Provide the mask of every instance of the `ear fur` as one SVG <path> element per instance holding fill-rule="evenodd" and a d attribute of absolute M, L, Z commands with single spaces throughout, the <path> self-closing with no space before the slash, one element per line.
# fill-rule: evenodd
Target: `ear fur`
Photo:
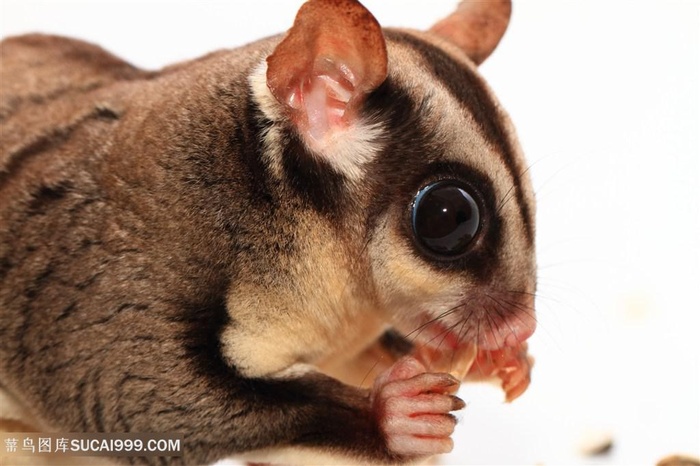
<path fill-rule="evenodd" d="M 293 26 L 286 36 L 267 59 L 267 85 L 278 102 L 282 104 L 292 122 L 296 126 L 305 142 L 313 149 L 324 148 L 337 133 L 345 131 L 356 122 L 358 109 L 368 93 L 375 89 L 385 80 L 387 73 L 387 58 L 386 47 L 380 26 L 370 12 L 355 0 L 310 0 L 300 8 Z"/>
<path fill-rule="evenodd" d="M 506 31 L 510 18 L 512 6 L 510 0 L 462 0 L 456 11 L 433 26 L 430 31 L 444 38 L 458 46 L 479 66 L 494 50 Z"/>

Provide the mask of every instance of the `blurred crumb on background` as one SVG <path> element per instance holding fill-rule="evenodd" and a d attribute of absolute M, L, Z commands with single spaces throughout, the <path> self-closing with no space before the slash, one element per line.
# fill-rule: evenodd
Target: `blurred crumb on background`
<path fill-rule="evenodd" d="M 613 434 L 608 430 L 602 430 L 586 429 L 579 440 L 578 449 L 580 454 L 586 457 L 603 456 L 608 454 L 612 451 L 614 444 Z"/>
<path fill-rule="evenodd" d="M 662 459 L 657 462 L 656 466 L 700 466 L 700 458 L 682 455 L 671 455 Z"/>

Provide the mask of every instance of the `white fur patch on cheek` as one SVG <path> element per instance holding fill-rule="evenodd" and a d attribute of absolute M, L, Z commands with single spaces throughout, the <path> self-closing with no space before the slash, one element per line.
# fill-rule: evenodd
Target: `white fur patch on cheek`
<path fill-rule="evenodd" d="M 383 148 L 382 140 L 386 130 L 382 124 L 363 121 L 360 117 L 351 118 L 345 125 L 335 125 L 321 136 L 309 132 L 299 127 L 288 115 L 283 106 L 277 101 L 268 87 L 266 79 L 267 63 L 262 61 L 248 79 L 255 101 L 265 116 L 274 123 L 286 123 L 296 129 L 301 139 L 312 154 L 329 163 L 337 172 L 342 174 L 352 181 L 358 181 L 364 177 L 365 167 Z M 282 140 L 280 132 L 282 125 L 275 125 L 268 130 L 264 137 L 265 156 L 276 174 L 281 175 Z"/>

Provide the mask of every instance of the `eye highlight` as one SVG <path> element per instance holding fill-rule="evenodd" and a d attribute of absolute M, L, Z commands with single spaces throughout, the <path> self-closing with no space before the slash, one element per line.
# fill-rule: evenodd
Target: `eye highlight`
<path fill-rule="evenodd" d="M 456 180 L 442 180 L 423 187 L 414 198 L 411 209 L 413 234 L 420 245 L 433 254 L 447 259 L 459 257 L 468 250 L 480 227 L 480 217 L 479 206 L 465 184 Z"/>

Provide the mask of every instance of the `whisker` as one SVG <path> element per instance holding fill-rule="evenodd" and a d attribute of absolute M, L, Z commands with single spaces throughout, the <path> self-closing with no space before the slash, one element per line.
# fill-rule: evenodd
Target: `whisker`
<path fill-rule="evenodd" d="M 539 159 L 531 164 L 522 172 L 517 176 L 513 184 L 500 201 L 496 210 L 496 214 L 500 213 L 501 210 L 505 204 L 513 198 L 513 195 L 510 195 L 514 190 L 516 186 L 516 181 L 523 177 L 529 170 L 539 162 Z"/>
<path fill-rule="evenodd" d="M 506 202 L 510 200 L 511 199 L 510 194 L 515 188 L 516 184 L 513 184 L 505 194 L 500 202 L 499 202 L 498 206 L 496 210 L 496 214 L 500 213 L 501 209 L 505 206 Z"/>
<path fill-rule="evenodd" d="M 523 311 L 524 313 L 538 325 L 539 325 L 539 323 L 536 317 L 536 314 L 534 314 L 534 310 L 532 310 L 532 314 L 528 313 L 528 311 L 524 310 Z M 512 315 L 522 323 L 522 324 L 527 325 L 525 318 L 518 314 L 520 313 L 515 313 Z M 516 304 L 512 304 L 507 301 L 503 301 L 507 304 L 510 304 L 517 308 Z"/>
<path fill-rule="evenodd" d="M 556 304 L 574 312 L 580 316 L 584 316 L 586 313 L 568 301 L 575 300 L 580 300 L 584 301 L 594 309 L 600 310 L 600 305 L 593 300 L 592 300 L 590 295 L 572 285 L 562 282 L 559 284 L 553 283 L 548 280 L 539 280 L 543 284 L 543 288 L 550 289 L 554 289 L 559 291 L 563 294 L 565 293 L 570 294 L 576 298 L 562 299 L 564 300 L 551 297 L 545 298 Z"/>
<path fill-rule="evenodd" d="M 470 321 L 474 311 L 472 310 L 462 321 L 462 326 L 461 326 L 459 331 L 457 334 L 459 340 L 462 341 L 462 340 L 466 335 L 469 330 L 468 326 L 466 330 L 464 328 L 466 324 Z"/>
<path fill-rule="evenodd" d="M 462 319 L 462 323 L 460 329 L 457 333 L 457 339 L 461 342 L 466 333 L 466 331 L 464 335 L 462 332 L 471 315 L 473 312 L 468 316 L 466 318 Z M 456 354 L 456 352 L 453 352 L 450 361 L 450 369 L 451 371 L 454 366 L 454 362 Z"/>
<path fill-rule="evenodd" d="M 549 300 L 559 304 L 561 304 L 561 302 L 555 299 L 548 296 L 546 296 L 540 293 L 536 293 L 524 291 L 512 290 L 503 290 L 504 292 L 512 294 L 522 294 L 526 295 L 531 296 L 537 300 Z"/>
<path fill-rule="evenodd" d="M 526 313 L 526 314 L 537 322 L 535 315 L 535 308 L 528 308 L 519 303 L 515 301 L 509 301 L 504 298 L 499 299 L 495 298 L 489 294 L 485 295 L 495 303 L 497 307 L 496 312 L 503 320 L 505 322 L 506 320 L 503 314 L 502 310 L 505 306 L 505 304 L 509 304 L 510 306 L 520 310 Z M 532 314 L 529 313 L 532 312 Z"/>
<path fill-rule="evenodd" d="M 492 365 L 492 356 L 490 351 L 486 351 L 481 354 L 485 354 L 485 360 L 484 362 L 487 366 Z M 476 362 L 478 370 L 482 375 L 486 374 L 485 368 L 481 365 L 481 361 L 477 357 Z M 477 342 L 479 336 L 481 333 L 481 325 L 482 319 L 477 320 Z M 486 315 L 490 314 L 487 311 Z"/>
<path fill-rule="evenodd" d="M 518 290 L 514 290 L 506 289 L 501 291 L 512 294 L 522 294 L 530 296 L 531 296 L 536 298 L 540 296 L 535 292 L 533 292 Z M 497 292 L 500 290 L 494 290 L 493 291 Z"/>
<path fill-rule="evenodd" d="M 513 328 L 503 314 L 499 314 L 500 317 L 503 322 L 503 323 L 510 331 L 512 335 L 517 337 L 517 334 Z M 516 314 L 515 313 L 516 318 L 519 318 L 520 317 Z"/>
<path fill-rule="evenodd" d="M 446 317 L 461 307 L 465 306 L 465 304 L 459 304 L 451 308 L 432 319 L 421 325 L 409 333 L 404 336 L 408 338 L 415 333 L 418 332 L 413 338 L 414 339 L 429 325 L 436 322 L 441 319 Z"/>
<path fill-rule="evenodd" d="M 535 310 L 531 308 L 523 306 L 519 303 L 503 299 L 503 302 L 517 308 L 522 310 L 526 315 L 534 321 L 541 330 L 540 331 L 544 331 L 550 339 L 551 339 L 559 346 L 556 342 L 556 340 L 546 327 L 542 326 L 536 317 Z M 524 324 L 525 324 L 524 318 L 517 313 L 514 314 L 514 317 Z M 529 313 L 532 312 L 532 314 Z"/>
<path fill-rule="evenodd" d="M 369 370 L 368 370 L 363 378 L 360 383 L 360 387 L 363 387 L 365 383 L 370 375 L 384 358 L 384 356 L 379 356 L 375 362 Z"/>
<path fill-rule="evenodd" d="M 537 319 L 535 309 L 531 307 L 524 306 L 523 304 L 516 301 L 513 301 L 502 298 L 501 305 L 504 303 L 509 305 L 519 310 L 520 310 L 537 323 Z M 517 312 L 515 315 L 517 316 Z"/>
<path fill-rule="evenodd" d="M 504 303 L 510 305 L 510 306 L 520 310 L 524 313 L 530 318 L 537 324 L 539 325 L 534 308 L 529 307 L 525 306 L 520 303 L 502 298 L 499 300 L 490 295 L 487 294 L 487 296 L 497 303 L 499 306 L 504 307 Z M 525 320 L 517 312 L 512 315 L 519 320 L 524 324 L 526 324 Z M 506 318 L 502 316 L 503 320 L 507 324 Z M 511 331 L 513 330 L 511 327 Z"/>
<path fill-rule="evenodd" d="M 560 175 L 564 170 L 569 170 L 567 169 L 572 168 L 568 165 L 565 165 L 557 170 L 557 171 L 550 176 L 541 184 L 536 188 L 535 187 L 534 191 L 538 196 L 540 195 L 542 190 L 556 177 Z"/>
<path fill-rule="evenodd" d="M 565 261 L 557 262 L 550 263 L 538 266 L 538 270 L 546 270 L 554 268 L 570 266 L 578 265 L 582 264 L 587 265 L 598 265 L 605 262 L 604 260 L 593 258 L 587 258 L 585 259 L 570 259 Z"/>
<path fill-rule="evenodd" d="M 457 323 L 447 328 L 434 337 L 430 339 L 427 343 L 429 343 L 433 341 L 442 335 L 443 336 L 441 341 L 440 342 L 437 347 L 438 348 L 441 346 L 445 339 L 453 328 L 460 324 L 460 322 L 457 322 Z"/>
<path fill-rule="evenodd" d="M 494 341 L 498 341 L 496 330 L 498 328 L 496 323 L 492 320 L 493 318 L 492 313 L 488 312 L 484 314 L 484 315 L 490 331 L 494 340 Z M 497 309 L 495 313 L 498 313 Z"/>

